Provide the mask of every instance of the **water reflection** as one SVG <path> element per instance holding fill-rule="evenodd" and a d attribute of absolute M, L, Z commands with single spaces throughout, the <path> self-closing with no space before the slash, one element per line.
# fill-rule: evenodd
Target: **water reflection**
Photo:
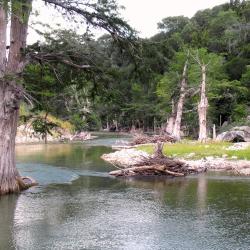
<path fill-rule="evenodd" d="M 206 212 L 207 208 L 206 198 L 207 200 L 207 180 L 205 175 L 203 173 L 201 176 L 200 174 L 197 180 L 197 206 L 198 216 L 202 217 L 202 214 L 203 216 Z"/>
<path fill-rule="evenodd" d="M 16 209 L 17 197 L 16 195 L 8 195 L 10 196 L 6 196 L 0 197 L 0 249 L 15 249 L 15 240 L 13 239 L 14 233 L 13 225 L 14 221 L 15 209 Z"/>
<path fill-rule="evenodd" d="M 250 183 L 248 179 L 223 176 L 213 176 L 203 175 L 186 178 L 169 179 L 163 178 L 143 178 L 117 179 L 109 177 L 106 173 L 113 168 L 101 160 L 99 155 L 112 150 L 104 146 L 78 145 L 43 145 L 33 149 L 28 146 L 19 147 L 17 151 L 19 166 L 22 172 L 40 179 L 40 187 L 25 192 L 17 199 L 13 196 L 0 201 L 1 226 L 0 231 L 0 249 L 13 249 L 15 245 L 17 249 L 247 249 L 250 243 L 249 230 Z"/>

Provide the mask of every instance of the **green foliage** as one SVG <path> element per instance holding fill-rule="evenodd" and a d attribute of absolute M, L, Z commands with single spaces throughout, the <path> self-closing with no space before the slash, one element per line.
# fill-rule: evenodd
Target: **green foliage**
<path fill-rule="evenodd" d="M 240 58 L 236 57 L 237 58 L 234 58 L 225 65 L 226 69 L 227 72 L 230 78 L 230 79 L 235 80 L 240 80 L 242 76 L 246 71 L 247 70 L 246 66 L 249 60 L 248 60 L 244 58 Z"/>
<path fill-rule="evenodd" d="M 172 34 L 178 32 L 180 32 L 189 22 L 189 18 L 182 16 L 176 16 L 174 17 L 168 17 L 163 19 L 162 22 L 158 23 L 158 28 L 163 31 L 167 33 L 168 34 Z"/>
<path fill-rule="evenodd" d="M 177 52 L 171 62 L 168 70 L 165 74 L 160 80 L 157 85 L 157 93 L 159 97 L 163 98 L 163 101 L 170 104 L 172 99 L 174 99 L 178 98 L 179 88 L 179 84 L 181 80 L 184 64 L 188 57 L 187 54 L 189 53 L 185 52 L 180 51 L 182 52 Z M 193 79 L 189 82 L 196 82 Z M 190 73 L 189 76 L 191 75 Z"/>
<path fill-rule="evenodd" d="M 85 120 L 83 120 L 83 119 L 79 114 L 75 114 L 70 118 L 70 122 L 73 124 L 76 131 L 79 132 L 87 129 L 87 125 Z"/>
<path fill-rule="evenodd" d="M 36 117 L 32 122 L 32 126 L 36 134 L 40 134 L 44 140 L 47 135 L 48 134 L 53 135 L 52 133 L 52 129 L 56 128 L 58 125 L 55 123 L 48 121 L 46 118 L 42 117 Z"/>
<path fill-rule="evenodd" d="M 45 34 L 46 42 L 34 44 L 27 49 L 31 56 L 35 57 L 39 54 L 39 60 L 35 63 L 29 64 L 24 73 L 25 85 L 28 93 L 34 97 L 34 107 L 31 112 L 44 112 L 60 118 L 64 121 L 71 121 L 77 131 L 86 130 L 98 130 L 106 127 L 107 121 L 111 127 L 117 122 L 119 127 L 128 129 L 134 126 L 148 130 L 152 129 L 155 125 L 159 126 L 166 122 L 167 118 L 171 112 L 171 100 L 177 101 L 180 91 L 180 82 L 184 64 L 190 51 L 189 58 L 187 79 L 188 91 L 184 108 L 183 124 L 189 132 L 189 136 L 195 136 L 197 128 L 197 104 L 199 100 L 198 92 L 201 79 L 201 70 L 195 59 L 199 58 L 202 63 L 207 64 L 207 90 L 209 105 L 208 126 L 225 122 L 234 122 L 239 121 L 249 114 L 250 96 L 250 79 L 249 12 L 250 8 L 249 1 L 235 1 L 198 12 L 191 18 L 181 16 L 164 18 L 159 24 L 159 33 L 148 39 L 138 39 L 135 43 L 132 29 L 118 18 L 118 8 L 114 1 L 97 1 L 85 17 L 86 22 L 95 27 L 101 24 L 111 33 L 96 39 L 88 32 L 82 35 L 66 30 L 58 30 Z M 67 1 L 58 2 L 57 7 L 64 13 L 66 4 L 72 4 Z M 84 16 L 82 7 L 86 7 L 84 2 L 80 7 L 80 17 Z M 96 13 L 102 16 L 106 13 L 104 19 L 97 20 Z M 117 36 L 114 42 L 113 30 L 117 31 Z M 77 15 L 73 15 L 73 19 L 77 20 Z"/>

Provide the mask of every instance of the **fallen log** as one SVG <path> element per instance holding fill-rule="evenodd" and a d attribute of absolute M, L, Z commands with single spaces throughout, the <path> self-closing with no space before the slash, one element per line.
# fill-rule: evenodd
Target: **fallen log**
<path fill-rule="evenodd" d="M 177 177 L 185 176 L 187 174 L 183 173 L 180 173 L 168 170 L 165 165 L 152 165 L 150 166 L 141 166 L 128 168 L 112 171 L 108 174 L 118 177 L 119 176 L 126 176 L 145 175 L 167 175 Z"/>

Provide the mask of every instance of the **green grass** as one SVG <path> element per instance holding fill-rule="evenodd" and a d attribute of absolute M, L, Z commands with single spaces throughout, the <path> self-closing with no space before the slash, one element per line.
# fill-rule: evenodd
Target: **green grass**
<path fill-rule="evenodd" d="M 186 142 L 171 144 L 165 144 L 164 147 L 163 151 L 165 155 L 172 157 L 179 157 L 193 159 L 200 159 L 206 157 L 212 156 L 215 157 L 222 157 L 223 155 L 227 155 L 226 159 L 227 158 L 229 159 L 235 156 L 239 159 L 243 159 L 250 160 L 250 146 L 246 149 L 242 150 L 227 150 L 227 148 L 231 145 L 233 144 L 229 143 L 210 143 L 203 144 L 196 142 L 188 141 L 184 141 Z M 154 150 L 154 147 L 151 145 L 147 145 L 143 146 L 140 146 L 137 148 L 151 154 Z M 193 156 L 189 154 L 194 153 Z"/>

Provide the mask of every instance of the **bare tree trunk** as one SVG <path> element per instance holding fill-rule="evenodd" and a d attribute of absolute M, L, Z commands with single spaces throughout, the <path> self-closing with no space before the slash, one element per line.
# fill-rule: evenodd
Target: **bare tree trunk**
<path fill-rule="evenodd" d="M 0 6 L 0 77 L 1 79 L 4 75 L 6 64 L 6 50 L 7 26 L 7 14 L 5 9 L 3 5 L 1 8 Z"/>
<path fill-rule="evenodd" d="M 118 124 L 117 120 L 113 120 L 113 123 L 115 127 L 115 131 L 118 132 Z"/>
<path fill-rule="evenodd" d="M 156 120 L 154 116 L 153 123 L 153 132 L 156 133 Z M 148 129 L 148 131 L 149 131 L 149 130 Z"/>
<path fill-rule="evenodd" d="M 10 193 L 17 192 L 26 187 L 20 176 L 16 168 L 15 161 L 15 138 L 17 129 L 19 108 L 20 106 L 20 102 L 23 96 L 23 86 L 18 82 L 21 82 L 20 74 L 25 66 L 24 55 L 26 44 L 28 21 L 29 15 L 30 13 L 32 0 L 11 0 L 11 11 L 10 44 L 8 60 L 6 60 L 6 39 L 7 35 L 6 30 L 6 15 L 3 8 L 0 9 L 0 32 L 1 36 L 0 49 L 0 97 L 0 195 Z"/>
<path fill-rule="evenodd" d="M 177 106 L 176 117 L 173 130 L 173 136 L 179 141 L 181 138 L 180 134 L 181 130 L 181 123 L 183 111 L 183 109 L 186 93 L 186 89 L 187 83 L 186 76 L 187 72 L 188 60 L 186 60 L 183 71 L 181 83 L 180 95 Z"/>
<path fill-rule="evenodd" d="M 47 111 L 44 118 L 45 125 L 45 129 L 44 133 L 45 131 L 44 138 L 44 143 L 47 144 L 48 142 L 48 130 L 47 121 L 48 113 Z"/>
<path fill-rule="evenodd" d="M 198 140 L 202 142 L 205 142 L 207 139 L 207 114 L 208 104 L 208 100 L 206 96 L 206 65 L 202 64 L 204 65 L 201 65 L 202 74 L 201 91 L 200 102 L 198 105 L 199 124 L 199 136 Z"/>
<path fill-rule="evenodd" d="M 172 135 L 175 122 L 175 116 L 176 118 L 175 109 L 174 101 L 172 98 L 172 112 L 170 117 L 169 118 L 167 122 L 166 131 L 168 134 Z"/>
<path fill-rule="evenodd" d="M 215 142 L 216 138 L 216 125 L 214 123 L 213 128 L 213 139 Z"/>

